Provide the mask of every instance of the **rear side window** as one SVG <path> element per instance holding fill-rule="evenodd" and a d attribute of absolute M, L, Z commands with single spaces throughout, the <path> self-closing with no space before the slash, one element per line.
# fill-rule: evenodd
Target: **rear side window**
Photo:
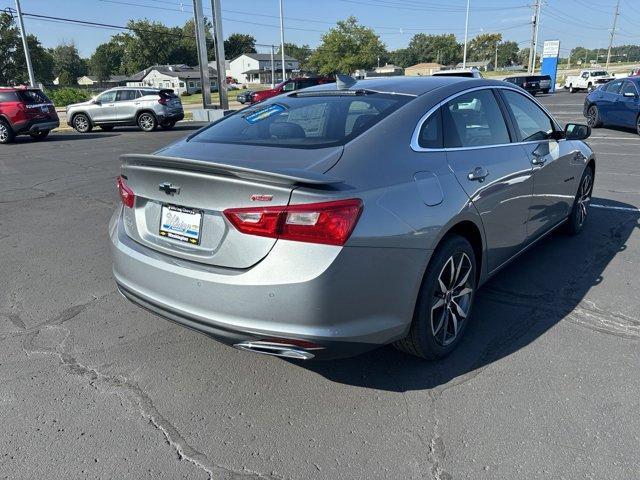
<path fill-rule="evenodd" d="M 278 97 L 224 118 L 193 137 L 192 141 L 212 143 L 226 143 L 297 148 L 318 148 L 341 145 L 361 134 L 413 98 L 408 96 L 377 93 L 359 95 L 343 94 L 321 95 L 307 95 Z"/>
<path fill-rule="evenodd" d="M 632 93 L 633 95 L 637 95 L 637 90 L 635 86 L 632 82 L 628 81 L 625 81 L 621 92 L 623 95 L 628 93 Z"/>
<path fill-rule="evenodd" d="M 11 91 L 0 91 L 0 102 L 14 102 L 17 100 L 17 96 L 15 92 Z"/>
<path fill-rule="evenodd" d="M 554 131 L 553 122 L 545 112 L 540 107 L 527 97 L 516 92 L 504 89 L 503 93 L 505 100 L 512 113 L 515 120 L 516 126 L 522 141 L 533 141 L 549 139 Z"/>
<path fill-rule="evenodd" d="M 140 97 L 139 91 L 135 90 L 121 90 L 117 92 L 116 102 L 117 101 L 130 101 Z"/>
<path fill-rule="evenodd" d="M 38 90 L 21 90 L 17 92 L 20 99 L 22 101 L 26 104 L 32 104 L 51 103 L 47 97 L 42 91 Z"/>
<path fill-rule="evenodd" d="M 418 141 L 418 145 L 423 148 L 443 148 L 442 123 L 442 118 L 441 109 L 439 109 L 431 115 L 423 124 L 420 130 Z"/>
<path fill-rule="evenodd" d="M 446 103 L 442 109 L 444 138 L 444 144 L 446 148 L 486 146 L 510 143 L 509 133 L 503 115 L 492 91 L 486 89 L 471 92 L 461 95 Z"/>

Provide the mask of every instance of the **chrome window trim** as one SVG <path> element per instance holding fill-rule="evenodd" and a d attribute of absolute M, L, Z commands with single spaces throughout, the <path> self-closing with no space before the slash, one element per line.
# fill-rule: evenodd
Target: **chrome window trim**
<path fill-rule="evenodd" d="M 419 136 L 423 125 L 429 118 L 432 114 L 446 103 L 459 96 L 472 92 L 482 90 L 491 90 L 495 89 L 510 90 L 526 97 L 533 101 L 549 117 L 556 129 L 562 130 L 557 122 L 547 109 L 536 100 L 525 92 L 518 88 L 514 88 L 510 86 L 493 85 L 491 86 L 484 86 L 471 88 L 454 94 L 441 101 L 424 114 L 419 120 L 413 132 L 410 144 L 411 149 L 416 152 L 436 152 L 459 151 L 494 148 L 517 145 L 523 145 L 553 141 L 549 139 L 547 140 L 524 141 L 501 144 L 495 144 L 479 146 L 457 147 L 445 148 L 447 147 L 435 148 L 420 147 L 419 143 Z"/>

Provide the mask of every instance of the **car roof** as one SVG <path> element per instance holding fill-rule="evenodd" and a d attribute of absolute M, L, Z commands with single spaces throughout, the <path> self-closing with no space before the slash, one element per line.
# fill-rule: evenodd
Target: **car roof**
<path fill-rule="evenodd" d="M 429 76 L 399 77 L 378 77 L 370 79 L 358 80 L 346 90 L 368 90 L 385 93 L 392 93 L 418 96 L 426 93 L 438 88 L 459 83 L 469 87 L 469 88 L 486 85 L 491 86 L 503 85 L 505 82 L 475 78 L 453 77 L 441 76 Z M 304 92 L 334 90 L 337 88 L 335 83 L 329 83 L 307 88 Z"/>

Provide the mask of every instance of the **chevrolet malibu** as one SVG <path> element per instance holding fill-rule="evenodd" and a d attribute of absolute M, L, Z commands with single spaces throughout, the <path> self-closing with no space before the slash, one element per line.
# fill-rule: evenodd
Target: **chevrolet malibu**
<path fill-rule="evenodd" d="M 560 226 L 570 234 L 580 233 L 586 221 L 595 173 L 595 155 L 583 141 L 590 135 L 590 127 L 571 123 L 564 128 L 526 92 L 505 82 L 442 77 L 422 78 L 409 77 L 333 83 L 282 95 L 234 113 L 151 155 L 124 155 L 117 183 L 121 201 L 109 225 L 115 280 L 123 296 L 154 313 L 243 350 L 296 359 L 329 358 L 353 355 L 390 343 L 408 353 L 428 359 L 442 358 L 457 346 L 471 318 L 474 296 L 481 284 L 541 238 Z"/>

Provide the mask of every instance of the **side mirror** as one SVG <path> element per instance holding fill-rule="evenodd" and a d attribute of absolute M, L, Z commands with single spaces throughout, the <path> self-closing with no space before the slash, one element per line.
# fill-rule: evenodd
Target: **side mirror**
<path fill-rule="evenodd" d="M 635 93 L 631 92 L 624 92 L 623 95 L 624 97 L 631 98 L 635 98 L 638 96 Z"/>
<path fill-rule="evenodd" d="M 591 127 L 583 124 L 578 124 L 570 123 L 565 126 L 565 139 L 570 140 L 584 140 L 588 138 L 591 134 Z"/>
<path fill-rule="evenodd" d="M 96 105 L 101 105 L 102 102 L 98 99 L 94 99 L 92 103 Z"/>

